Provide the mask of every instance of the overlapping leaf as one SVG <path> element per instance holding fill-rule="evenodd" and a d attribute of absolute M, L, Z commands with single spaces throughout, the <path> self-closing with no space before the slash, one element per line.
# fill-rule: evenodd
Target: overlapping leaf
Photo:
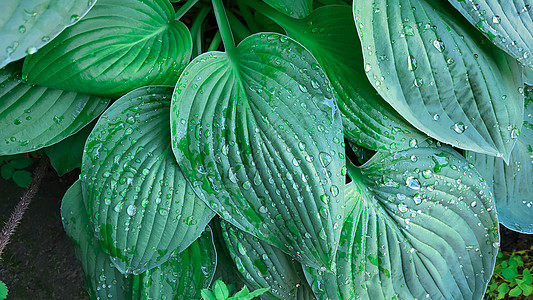
<path fill-rule="evenodd" d="M 307 17 L 311 12 L 313 8 L 313 0 L 265 0 L 264 2 L 275 8 L 277 10 L 291 17 L 299 19 Z"/>
<path fill-rule="evenodd" d="M 21 81 L 21 75 L 15 63 L 0 69 L 0 128 L 3 128 L 0 132 L 0 155 L 8 155 L 33 151 L 52 145 L 77 132 L 94 119 L 107 107 L 109 100 L 89 95 L 30 85 Z"/>
<path fill-rule="evenodd" d="M 237 227 L 277 246 L 303 263 L 316 267 L 330 267 L 337 247 L 344 211 L 342 207 L 342 194 L 344 158 L 344 149 L 341 118 L 324 74 L 310 53 L 294 40 L 279 34 L 270 33 L 251 35 L 230 53 L 210 52 L 198 57 L 185 69 L 176 86 L 171 112 L 172 147 L 179 164 L 196 191 L 213 210 Z"/>
<path fill-rule="evenodd" d="M 478 0 L 473 3 L 462 0 L 449 0 L 450 3 L 471 23 L 486 36 L 496 45 L 525 65 L 533 69 L 533 4 L 530 0 L 516 1 Z"/>
<path fill-rule="evenodd" d="M 174 20 L 175 14 L 171 4 L 166 0 L 99 0 L 91 11 L 79 22 L 65 31 L 40 51 L 26 59 L 23 72 L 29 82 L 45 86 L 114 97 L 120 96 L 138 87 L 154 84 L 175 84 L 181 71 L 190 59 L 192 48 L 192 39 L 186 26 L 178 20 Z"/>
<path fill-rule="evenodd" d="M 448 4 L 441 1 L 410 0 L 406 1 L 392 0 L 362 1 L 354 1 L 354 13 L 364 52 L 368 78 L 377 90 L 403 117 L 420 130 L 441 141 L 461 148 L 508 159 L 515 142 L 511 137 L 512 129 L 521 129 L 523 112 L 523 95 L 519 92 L 522 84 L 520 67 L 516 61 L 491 44 L 458 16 L 452 15 L 454 9 Z"/>
<path fill-rule="evenodd" d="M 515 130 L 512 134 L 517 137 L 517 142 L 515 147 L 511 153 L 509 164 L 499 159 L 473 152 L 466 153 L 467 159 L 473 163 L 492 186 L 498 215 L 499 222 L 511 229 L 524 233 L 533 233 L 533 131 L 533 93 L 529 92 L 526 98 L 524 120 L 524 125 L 521 131 Z"/>
<path fill-rule="evenodd" d="M 169 119 L 170 99 L 173 88 L 162 86 L 139 88 L 127 94 L 115 102 L 100 118 L 86 142 L 82 165 L 82 186 L 91 223 L 98 233 L 97 237 L 101 246 L 121 272 L 138 274 L 162 264 L 174 253 L 179 253 L 189 246 L 201 233 L 214 214 L 195 194 L 180 170 L 171 151 Z"/>
<path fill-rule="evenodd" d="M 10 62 L 18 60 L 24 57 L 28 54 L 34 53 L 65 29 L 68 26 L 72 25 L 85 15 L 93 6 L 97 0 L 73 0 L 69 1 L 61 0 L 34 0 L 30 1 L 18 0 L 4 0 L 2 3 L 2 9 L 0 12 L 0 41 L 0 68 L 6 65 Z"/>
<path fill-rule="evenodd" d="M 353 167 L 348 171 L 353 181 L 346 185 L 345 198 L 348 207 L 352 209 L 343 226 L 340 246 L 337 254 L 336 275 L 309 268 L 304 269 L 318 299 L 481 299 L 485 292 L 487 284 L 491 277 L 498 249 L 498 223 L 490 190 L 477 171 L 462 157 L 449 147 L 421 147 L 393 154 L 379 153 L 360 168 Z"/>
<path fill-rule="evenodd" d="M 167 262 L 158 267 L 138 275 L 130 275 L 126 277 L 115 268 L 108 255 L 100 248 L 99 243 L 94 237 L 92 228 L 87 215 L 82 197 L 81 184 L 79 180 L 67 191 L 63 199 L 61 210 L 63 225 L 68 235 L 72 238 L 76 245 L 76 253 L 86 276 L 87 289 L 92 299 L 199 299 L 201 289 L 208 287 L 212 279 L 216 265 L 216 255 L 211 232 L 209 228 L 191 245 L 179 255 L 172 255 Z"/>
<path fill-rule="evenodd" d="M 263 288 L 271 288 L 267 293 L 269 298 L 282 300 L 289 299 L 314 299 L 313 293 L 309 287 L 306 281 L 303 273 L 301 264 L 277 248 L 266 243 L 249 234 L 242 231 L 222 220 L 223 237 L 232 257 L 238 269 L 245 281 L 253 290 Z"/>
<path fill-rule="evenodd" d="M 334 5 L 321 7 L 315 10 L 307 17 L 301 20 L 297 20 L 283 16 L 259 4 L 257 8 L 283 26 L 289 35 L 304 45 L 315 56 L 327 75 L 334 90 L 342 114 L 346 137 L 351 140 L 370 149 L 390 151 L 406 149 L 427 138 L 425 134 L 421 133 L 406 121 L 382 98 L 365 78 L 365 70 L 360 43 L 357 37 L 357 32 L 351 11 L 348 7 Z"/>

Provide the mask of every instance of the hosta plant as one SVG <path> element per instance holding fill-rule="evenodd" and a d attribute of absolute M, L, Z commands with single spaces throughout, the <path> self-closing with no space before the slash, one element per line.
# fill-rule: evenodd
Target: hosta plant
<path fill-rule="evenodd" d="M 0 14 L 0 131 L 0 155 L 12 155 L 43 150 L 60 175 L 81 166 L 80 178 L 64 196 L 61 211 L 65 230 L 72 239 L 85 274 L 89 294 L 93 299 L 249 299 L 255 296 L 267 299 L 482 299 L 494 269 L 499 247 L 498 223 L 523 233 L 533 233 L 533 95 L 531 91 L 533 15 L 529 1 L 504 5 L 497 1 L 363 0 L 279 0 L 185 1 L 151 0 L 31 1 L 7 0 Z M 224 281 L 239 290 L 232 298 Z"/>

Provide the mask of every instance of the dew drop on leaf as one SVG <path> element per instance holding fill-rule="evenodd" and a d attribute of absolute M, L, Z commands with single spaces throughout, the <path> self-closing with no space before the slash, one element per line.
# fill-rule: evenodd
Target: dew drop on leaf
<path fill-rule="evenodd" d="M 327 167 L 331 162 L 332 160 L 332 158 L 328 153 L 322 152 L 319 153 L 319 158 L 321 163 L 323 167 Z"/>
<path fill-rule="evenodd" d="M 408 208 L 406 204 L 402 203 L 398 205 L 398 210 L 403 213 L 407 212 L 408 210 Z"/>
<path fill-rule="evenodd" d="M 416 178 L 412 176 L 410 176 L 406 179 L 406 183 L 407 187 L 408 187 L 414 190 L 419 190 L 421 186 L 419 180 Z"/>
<path fill-rule="evenodd" d="M 459 134 L 463 133 L 466 130 L 467 126 L 463 124 L 465 123 L 459 122 L 458 122 L 451 126 L 451 127 L 455 132 Z"/>
<path fill-rule="evenodd" d="M 438 39 L 433 42 L 434 47 L 440 52 L 443 52 L 445 50 L 445 46 L 443 42 L 444 41 L 442 41 Z"/>

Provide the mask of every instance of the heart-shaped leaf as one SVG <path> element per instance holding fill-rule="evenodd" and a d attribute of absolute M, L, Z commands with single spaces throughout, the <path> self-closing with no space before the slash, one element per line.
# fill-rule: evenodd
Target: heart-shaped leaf
<path fill-rule="evenodd" d="M 0 69 L 0 128 L 3 128 L 0 132 L 0 155 L 9 155 L 34 151 L 54 144 L 77 132 L 103 112 L 109 103 L 109 99 L 105 99 L 89 95 L 30 85 L 21 81 L 21 74 L 15 63 Z"/>
<path fill-rule="evenodd" d="M 466 19 L 487 37 L 496 45 L 522 63 L 533 69 L 533 8 L 531 1 L 511 1 L 481 0 L 477 1 L 473 4 L 462 0 L 448 0 Z"/>
<path fill-rule="evenodd" d="M 349 167 L 349 173 L 353 181 L 345 186 L 346 205 L 352 209 L 343 226 L 340 246 L 337 254 L 336 275 L 309 268 L 303 269 L 318 299 L 482 299 L 492 274 L 498 250 L 498 224 L 490 190 L 477 171 L 462 157 L 450 147 L 422 147 L 392 154 L 378 153 L 362 167 Z"/>
<path fill-rule="evenodd" d="M 112 260 L 121 272 L 137 274 L 158 266 L 167 260 L 171 254 L 181 252 L 197 239 L 214 214 L 195 194 L 180 170 L 171 151 L 169 119 L 170 101 L 172 88 L 163 86 L 139 88 L 127 94 L 115 102 L 99 119 L 86 143 L 82 164 L 82 184 L 89 216 L 102 248 L 110 255 Z"/>
<path fill-rule="evenodd" d="M 313 8 L 313 0 L 264 0 L 264 2 L 268 4 L 277 10 L 291 17 L 300 19 L 308 16 L 311 12 Z"/>
<path fill-rule="evenodd" d="M 90 12 L 79 22 L 66 30 L 46 46 L 25 60 L 23 72 L 29 82 L 45 86 L 114 97 L 120 96 L 138 87 L 156 84 L 175 84 L 181 71 L 190 59 L 192 48 L 192 39 L 186 26 L 178 20 L 174 20 L 175 14 L 171 4 L 166 0 L 141 1 L 137 0 L 99 0 Z"/>
<path fill-rule="evenodd" d="M 185 250 L 178 255 L 173 255 L 162 265 L 138 275 L 125 276 L 115 268 L 109 257 L 99 246 L 98 240 L 94 238 L 93 233 L 83 201 L 80 181 L 78 179 L 64 196 L 61 208 L 61 212 L 64 229 L 73 240 L 76 245 L 76 254 L 82 265 L 86 278 L 87 289 L 92 299 L 199 299 L 200 291 L 210 285 L 216 266 L 216 253 L 213 243 L 213 238 L 209 227 L 198 239 Z"/>
<path fill-rule="evenodd" d="M 508 159 L 515 142 L 510 135 L 514 128 L 520 129 L 522 125 L 523 105 L 521 70 L 517 62 L 489 42 L 459 16 L 452 15 L 454 10 L 448 3 L 441 1 L 409 0 L 400 4 L 400 0 L 385 0 L 369 1 L 355 0 L 354 5 L 354 15 L 364 51 L 364 58 L 368 68 L 367 77 L 377 90 L 403 117 L 420 130 L 434 138 L 457 147 Z"/>
<path fill-rule="evenodd" d="M 4 0 L 2 3 L 2 10 L 0 13 L 0 42 L 0 68 L 6 65 L 10 62 L 18 60 L 29 54 L 35 53 L 40 48 L 54 38 L 68 26 L 72 25 L 85 15 L 93 6 L 97 0 L 73 0 L 69 1 L 53 0 L 33 0 L 29 1 L 19 0 Z"/>
<path fill-rule="evenodd" d="M 198 57 L 185 69 L 176 86 L 173 97 L 171 117 L 172 147 L 178 162 L 197 193 L 209 206 L 230 223 L 280 248 L 305 264 L 316 267 L 330 267 L 336 250 L 344 213 L 341 188 L 344 183 L 344 148 L 341 118 L 325 75 L 311 54 L 296 41 L 276 33 L 263 33 L 253 35 L 242 41 L 232 53 L 208 52 Z"/>
<path fill-rule="evenodd" d="M 352 13 L 348 6 L 333 5 L 321 7 L 315 10 L 307 17 L 301 20 L 296 20 L 285 16 L 277 12 L 257 1 L 247 2 L 267 15 L 284 27 L 288 35 L 294 38 L 301 43 L 315 56 L 327 75 L 334 90 L 343 119 L 346 138 L 358 144 L 373 150 L 383 150 L 387 151 L 407 149 L 426 139 L 426 135 L 420 132 L 407 122 L 379 95 L 371 84 L 365 78 L 365 71 L 361 46 L 358 38 Z"/>
<path fill-rule="evenodd" d="M 301 264 L 277 248 L 266 243 L 249 234 L 244 232 L 222 220 L 221 225 L 223 231 L 222 234 L 232 257 L 239 271 L 250 288 L 254 289 L 269 288 L 268 294 L 269 298 L 282 300 L 289 299 L 314 299 L 313 293 L 307 283 L 303 273 Z"/>
<path fill-rule="evenodd" d="M 525 103 L 524 125 L 521 131 L 515 130 L 513 136 L 518 139 L 516 145 L 511 154 L 508 165 L 503 160 L 473 152 L 467 152 L 465 156 L 472 162 L 492 187 L 499 221 L 501 223 L 510 229 L 524 233 L 533 233 L 533 147 L 533 92 L 528 92 Z"/>

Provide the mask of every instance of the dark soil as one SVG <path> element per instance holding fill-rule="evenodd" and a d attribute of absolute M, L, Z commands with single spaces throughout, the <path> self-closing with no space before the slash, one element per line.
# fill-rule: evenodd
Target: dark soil
<path fill-rule="evenodd" d="M 84 286 L 83 273 L 74 253 L 74 245 L 65 233 L 62 226 L 60 214 L 60 206 L 62 197 L 71 184 L 78 178 L 78 170 L 58 178 L 54 171 L 50 170 L 44 178 L 38 193 L 31 204 L 0 260 L 0 278 L 9 288 L 8 299 L 23 300 L 45 299 L 66 300 L 89 299 Z M 0 200 L 0 224 L 3 225 L 20 198 L 24 190 L 16 186 L 13 182 L 0 179 L 0 188 L 3 196 Z M 533 235 L 520 234 L 501 226 L 501 250 L 509 252 L 529 249 L 533 244 Z"/>

